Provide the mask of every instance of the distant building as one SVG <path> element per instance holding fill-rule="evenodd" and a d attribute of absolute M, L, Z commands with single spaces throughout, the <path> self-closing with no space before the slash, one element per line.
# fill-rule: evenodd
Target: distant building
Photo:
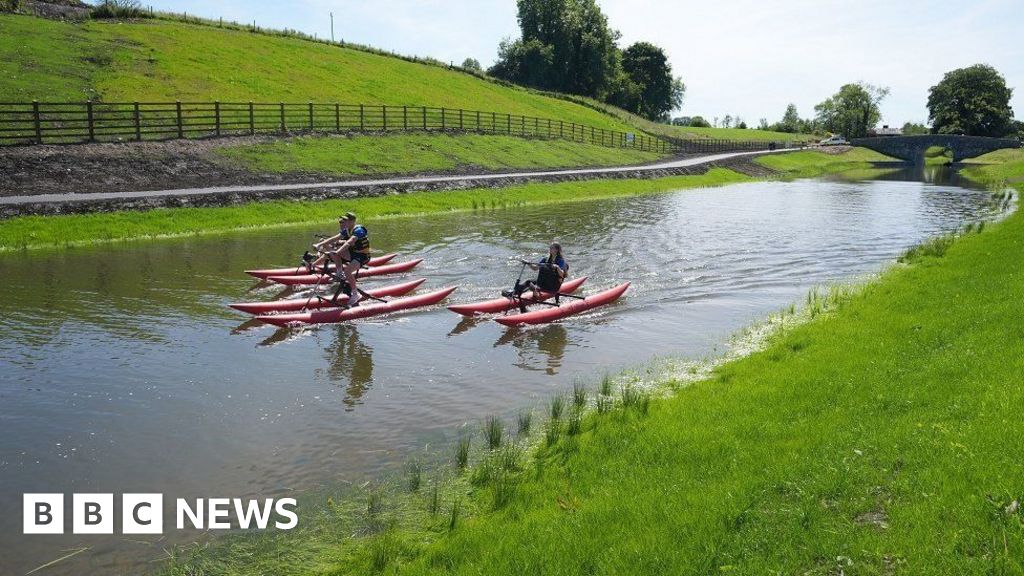
<path fill-rule="evenodd" d="M 869 130 L 868 133 L 869 136 L 900 136 L 903 134 L 901 128 L 892 128 L 885 124 L 882 128 L 877 128 Z"/>

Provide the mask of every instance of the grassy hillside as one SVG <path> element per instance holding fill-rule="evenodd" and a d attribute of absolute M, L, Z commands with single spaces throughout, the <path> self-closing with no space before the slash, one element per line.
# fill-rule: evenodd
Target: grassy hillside
<path fill-rule="evenodd" d="M 553 118 L 611 129 L 630 129 L 624 121 L 579 104 L 483 80 L 464 73 L 357 50 L 301 40 L 164 20 L 117 21 L 94 21 L 78 24 L 5 14 L 0 17 L 0 101 L 56 100 L 155 101 L 189 100 L 322 102 L 383 103 L 402 105 L 428 105 L 496 111 Z"/>
<path fill-rule="evenodd" d="M 535 140 L 504 136 L 465 134 L 432 134 L 416 133 L 379 136 L 306 137 L 276 141 L 271 143 L 220 148 L 219 152 L 223 157 L 255 170 L 277 172 L 310 172 L 338 176 L 373 174 L 405 174 L 459 170 L 478 170 L 550 168 L 588 166 L 606 166 L 650 162 L 658 159 L 660 154 L 629 149 L 618 149 L 562 140 Z"/>

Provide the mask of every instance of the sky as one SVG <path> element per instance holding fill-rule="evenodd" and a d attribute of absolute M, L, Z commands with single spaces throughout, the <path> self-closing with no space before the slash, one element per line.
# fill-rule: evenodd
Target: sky
<path fill-rule="evenodd" d="M 900 125 L 907 121 L 926 123 L 928 90 L 949 70 L 978 63 L 992 64 L 1016 90 L 1011 103 L 1018 119 L 1024 116 L 1024 0 L 597 0 L 613 28 L 621 32 L 620 48 L 644 39 L 665 48 L 675 73 L 687 86 L 685 101 L 677 115 L 739 116 L 752 126 L 765 117 L 770 123 L 780 119 L 788 103 L 794 103 L 803 117 L 813 116 L 813 106 L 837 91 L 845 83 L 860 81 L 890 88 L 890 96 L 882 103 L 883 124 Z M 428 56 L 457 63 L 471 56 L 487 67 L 494 62 L 501 39 L 518 37 L 515 0 L 224 0 L 142 0 L 158 9 L 249 22 L 255 19 L 260 26 L 294 29 L 328 38 L 331 33 L 329 13 L 334 12 L 334 37 L 410 55 Z"/>

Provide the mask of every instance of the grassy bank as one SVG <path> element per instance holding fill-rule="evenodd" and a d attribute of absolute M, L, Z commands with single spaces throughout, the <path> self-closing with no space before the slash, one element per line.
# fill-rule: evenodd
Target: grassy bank
<path fill-rule="evenodd" d="M 756 158 L 754 162 L 782 173 L 789 177 L 802 178 L 819 176 L 823 174 L 871 168 L 873 162 L 893 161 L 894 159 L 865 148 L 854 148 L 845 150 L 840 153 L 809 150 L 783 154 L 768 155 Z"/>
<path fill-rule="evenodd" d="M 970 165 L 962 170 L 963 174 L 975 180 L 987 183 L 992 186 L 1014 186 L 1024 182 L 1024 149 L 1004 149 L 965 161 Z"/>
<path fill-rule="evenodd" d="M 246 228 L 331 222 L 340 211 L 355 210 L 366 218 L 580 200 L 663 192 L 694 187 L 722 185 L 750 180 L 747 176 L 725 169 L 712 169 L 707 174 L 644 180 L 599 180 L 547 184 L 539 183 L 496 189 L 479 189 L 412 193 L 394 196 L 313 202 L 277 201 L 216 208 L 175 208 L 136 212 L 129 211 L 76 215 L 19 217 L 0 221 L 0 250 L 75 246 L 81 244 L 221 232 Z M 788 153 L 758 160 L 774 160 L 782 173 L 803 176 L 839 171 L 868 165 L 859 158 L 871 156 L 868 151 L 855 149 L 839 155 L 810 152 Z M 233 161 L 253 162 L 268 169 L 290 169 L 312 157 L 317 158 L 315 166 L 326 168 L 334 161 L 329 154 L 288 155 L 282 142 L 249 149 Z M 308 139 L 310 143 L 298 146 L 348 147 L 344 138 L 334 139 Z M 564 157 L 576 148 L 565 148 L 566 143 L 550 142 L 550 158 Z M 422 158 L 425 165 L 445 155 L 424 152 Z M 799 156 L 796 161 L 777 162 L 790 156 Z M 358 148 L 352 148 L 352 158 L 358 158 Z M 473 152 L 467 149 L 465 158 L 473 157 Z M 358 161 L 354 159 L 347 166 L 356 166 Z M 600 148 L 590 160 L 597 159 Z"/>
<path fill-rule="evenodd" d="M 619 149 L 562 140 L 545 140 L 474 134 L 421 134 L 408 134 L 303 137 L 253 145 L 224 147 L 217 151 L 221 157 L 255 171 L 286 172 L 313 172 L 325 175 L 339 176 L 377 174 L 410 174 L 462 170 L 486 170 L 608 166 L 644 163 L 660 159 L 660 154 L 625 148 Z"/>
<path fill-rule="evenodd" d="M 385 103 L 400 105 L 425 105 L 487 110 L 552 118 L 616 130 L 628 130 L 630 125 L 613 116 L 570 101 L 484 80 L 461 72 L 372 53 L 297 39 L 163 20 L 64 22 L 0 13 L 0 73 L 6 80 L 0 84 L 0 101 L 81 101 L 90 98 L 108 101 L 220 101 Z"/>
<path fill-rule="evenodd" d="M 316 519 L 318 532 L 232 549 L 231 554 L 199 554 L 171 566 L 172 574 L 241 574 L 254 566 L 280 574 L 764 574 L 1024 574 L 1024 459 L 1021 373 L 1024 368 L 1024 342 L 1020 306 L 1024 293 L 1024 216 L 1019 211 L 1002 222 L 969 232 L 933 251 L 912 251 L 904 262 L 864 288 L 809 295 L 805 310 L 813 319 L 773 335 L 761 351 L 718 367 L 709 379 L 678 387 L 664 399 L 653 399 L 634 389 L 592 384 L 585 401 L 594 408 L 581 418 L 575 415 L 573 398 L 551 403 L 551 416 L 532 425 L 545 431 L 529 458 L 507 448 L 490 451 L 436 507 L 428 489 L 409 498 L 421 511 L 394 527 L 399 511 L 377 509 L 376 528 L 342 543 L 329 543 L 343 520 Z M 1024 162 L 979 165 L 970 176 L 993 187 L 1024 170 Z M 357 514 L 346 515 L 344 523 L 369 514 L 373 499 Z"/>
<path fill-rule="evenodd" d="M 29 216 L 0 221 L 0 250 L 27 248 L 72 246 L 77 244 L 220 232 L 246 228 L 332 222 L 339 214 L 351 209 L 367 219 L 401 215 L 424 214 L 449 211 L 512 207 L 516 206 L 657 193 L 695 187 L 714 186 L 747 181 L 748 177 L 730 170 L 715 168 L 702 175 L 669 177 L 649 180 L 596 180 L 572 182 L 527 184 L 496 189 L 477 189 L 411 193 L 402 195 L 313 202 L 279 201 L 256 203 L 218 208 L 181 208 L 58 216 Z"/>

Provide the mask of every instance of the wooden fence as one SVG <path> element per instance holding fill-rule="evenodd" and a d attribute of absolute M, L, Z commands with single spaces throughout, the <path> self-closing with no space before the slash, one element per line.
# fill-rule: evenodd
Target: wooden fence
<path fill-rule="evenodd" d="M 263 133 L 344 132 L 370 132 L 410 130 L 470 132 L 568 140 L 611 147 L 623 147 L 662 153 L 683 152 L 692 153 L 767 149 L 767 142 L 702 139 L 698 140 L 671 140 L 551 119 L 486 111 L 438 107 L 351 104 L 223 102 L 143 102 L 115 103 L 91 102 L 59 102 L 0 103 L 0 145 L 135 141 Z"/>

